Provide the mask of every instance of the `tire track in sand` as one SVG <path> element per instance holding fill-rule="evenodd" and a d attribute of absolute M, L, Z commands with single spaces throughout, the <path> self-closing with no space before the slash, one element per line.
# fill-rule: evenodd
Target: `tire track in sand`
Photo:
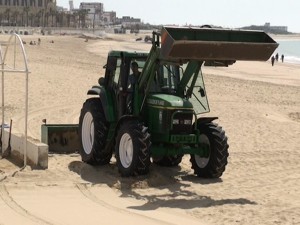
<path fill-rule="evenodd" d="M 56 105 L 48 107 L 45 107 L 34 110 L 29 111 L 28 114 L 28 126 L 27 135 L 33 138 L 35 138 L 40 139 L 39 135 L 40 129 L 38 129 L 33 125 L 36 125 L 39 121 L 39 124 L 42 124 L 42 119 L 38 120 L 38 118 L 44 118 L 45 114 L 49 114 L 49 113 L 53 114 L 59 111 L 64 110 L 69 111 L 72 113 L 67 113 L 67 117 L 64 117 L 65 122 L 63 123 L 74 123 L 76 120 L 78 123 L 80 110 L 76 110 L 82 106 L 78 104 L 73 104 L 67 105 L 63 104 L 65 105 Z M 23 133 L 24 131 L 24 123 L 25 117 L 24 115 L 20 115 L 15 118 L 15 120 L 13 125 L 14 131 L 14 133 Z"/>
<path fill-rule="evenodd" d="M 79 183 L 77 182 L 75 177 L 74 179 L 70 178 L 70 174 L 66 171 L 59 167 L 62 165 L 56 165 L 54 162 L 54 165 L 52 165 L 56 167 L 55 174 L 61 177 L 68 177 L 75 186 L 75 187 L 83 197 L 92 202 L 105 208 L 118 213 L 130 215 L 147 220 L 151 223 L 157 224 L 174 225 L 174 223 L 170 223 L 163 220 L 152 218 L 150 216 L 142 215 L 138 213 L 133 212 L 109 203 L 103 200 L 99 199 L 99 197 L 91 192 L 88 187 L 86 183 Z M 55 161 L 57 161 L 56 157 L 54 156 Z M 107 179 L 111 179 L 108 176 Z"/>
<path fill-rule="evenodd" d="M 174 223 L 170 223 L 165 221 L 153 218 L 133 212 L 117 207 L 106 202 L 101 200 L 88 189 L 85 184 L 76 183 L 76 188 L 80 191 L 82 195 L 91 201 L 104 207 L 110 210 L 116 211 L 120 213 L 132 215 L 136 217 L 140 217 L 140 218 L 149 220 L 150 222 L 169 225 L 174 225 Z"/>
<path fill-rule="evenodd" d="M 17 203 L 9 193 L 7 190 L 5 185 L 3 184 L 1 185 L 0 186 L 0 195 L 1 199 L 5 202 L 5 204 L 9 207 L 14 211 L 20 215 L 24 217 L 41 225 L 54 225 L 54 224 L 39 217 L 29 212 L 24 208 Z"/>

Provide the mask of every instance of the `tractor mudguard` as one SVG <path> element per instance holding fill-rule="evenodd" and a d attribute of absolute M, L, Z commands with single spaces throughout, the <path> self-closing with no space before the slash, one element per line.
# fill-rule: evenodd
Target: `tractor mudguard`
<path fill-rule="evenodd" d="M 134 120 L 134 119 L 138 120 L 139 117 L 132 115 L 126 115 L 122 116 L 118 121 L 115 129 L 115 132 L 118 131 L 118 130 L 120 126 L 123 122 L 124 121 Z"/>
<path fill-rule="evenodd" d="M 124 115 L 126 116 L 122 116 L 118 121 L 116 125 L 112 127 L 110 131 L 111 131 L 109 135 L 110 137 L 109 136 L 110 141 L 107 143 L 106 148 L 111 148 L 113 145 L 113 141 L 116 136 L 121 124 L 125 121 L 129 121 L 131 120 L 138 119 L 138 117 L 137 116 L 129 115 Z"/>
<path fill-rule="evenodd" d="M 92 88 L 88 90 L 87 94 L 90 95 L 99 95 L 100 96 L 101 89 L 100 86 L 93 86 Z"/>
<path fill-rule="evenodd" d="M 116 119 L 115 111 L 114 106 L 112 99 L 112 94 L 103 87 L 99 86 L 93 86 L 92 88 L 88 90 L 87 94 L 90 95 L 99 95 L 102 105 L 103 110 L 107 121 L 110 122 L 114 122 Z"/>
<path fill-rule="evenodd" d="M 219 118 L 217 117 L 200 117 L 202 118 L 198 118 L 197 121 L 197 125 L 204 124 L 205 123 L 209 123 Z"/>

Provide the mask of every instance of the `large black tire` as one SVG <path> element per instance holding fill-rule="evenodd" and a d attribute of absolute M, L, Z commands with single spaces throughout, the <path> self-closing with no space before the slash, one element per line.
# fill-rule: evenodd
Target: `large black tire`
<path fill-rule="evenodd" d="M 200 142 L 203 142 L 209 145 L 209 154 L 208 158 L 201 157 L 197 155 L 192 155 L 190 160 L 192 164 L 192 168 L 197 176 L 205 178 L 217 178 L 221 177 L 223 173 L 228 162 L 227 159 L 229 155 L 228 150 L 229 146 L 227 142 L 227 138 L 224 131 L 221 127 L 214 123 L 210 122 L 210 123 L 199 124 L 198 128 L 200 131 Z"/>
<path fill-rule="evenodd" d="M 100 98 L 91 98 L 87 99 L 82 108 L 79 120 L 79 134 L 81 146 L 81 150 L 80 152 L 82 160 L 87 163 L 94 165 L 101 165 L 108 164 L 112 156 L 112 151 L 104 150 L 106 142 L 108 131 L 108 124 L 105 117 Z"/>
<path fill-rule="evenodd" d="M 181 154 L 178 155 L 170 156 L 157 157 L 153 157 L 153 162 L 158 165 L 161 166 L 168 167 L 172 167 L 177 166 L 181 163 L 183 155 Z"/>
<path fill-rule="evenodd" d="M 117 137 L 116 138 L 115 153 L 117 164 L 119 171 L 122 176 L 126 176 L 143 175 L 149 173 L 150 159 L 150 147 L 151 143 L 150 139 L 150 135 L 147 130 L 149 130 L 143 124 L 136 120 L 131 120 L 129 121 L 123 122 L 120 126 Z"/>

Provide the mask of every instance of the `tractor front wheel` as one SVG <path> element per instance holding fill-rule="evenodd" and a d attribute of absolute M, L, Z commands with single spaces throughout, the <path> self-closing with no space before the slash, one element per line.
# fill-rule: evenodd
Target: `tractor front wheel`
<path fill-rule="evenodd" d="M 208 157 L 201 157 L 195 154 L 191 155 L 191 159 L 190 160 L 192 164 L 192 168 L 197 176 L 207 178 L 217 178 L 221 177 L 224 171 L 227 164 L 227 159 L 229 155 L 228 150 L 229 146 L 227 142 L 227 138 L 224 131 L 221 127 L 214 123 L 206 123 L 198 125 L 198 129 L 200 130 L 200 142 L 208 146 Z"/>
<path fill-rule="evenodd" d="M 150 135 L 147 131 L 147 128 L 143 124 L 136 120 L 130 120 L 132 121 L 127 121 L 121 124 L 118 133 L 116 140 L 115 154 L 116 156 L 117 164 L 119 171 L 122 176 L 130 176 L 147 174 L 149 170 L 150 162 L 150 146 L 151 144 L 150 139 Z"/>

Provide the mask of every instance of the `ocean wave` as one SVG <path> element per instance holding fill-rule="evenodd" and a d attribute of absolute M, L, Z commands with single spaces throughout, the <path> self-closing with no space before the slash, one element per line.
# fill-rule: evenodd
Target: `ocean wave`
<path fill-rule="evenodd" d="M 273 54 L 278 53 L 279 55 L 279 59 L 281 58 L 281 54 L 284 54 L 284 61 L 288 63 L 299 64 L 300 64 L 300 41 L 298 40 L 287 40 L 285 41 L 279 41 L 279 46 L 275 53 Z"/>
<path fill-rule="evenodd" d="M 292 56 L 285 56 L 284 61 L 285 62 L 287 63 L 300 64 L 300 57 Z"/>

